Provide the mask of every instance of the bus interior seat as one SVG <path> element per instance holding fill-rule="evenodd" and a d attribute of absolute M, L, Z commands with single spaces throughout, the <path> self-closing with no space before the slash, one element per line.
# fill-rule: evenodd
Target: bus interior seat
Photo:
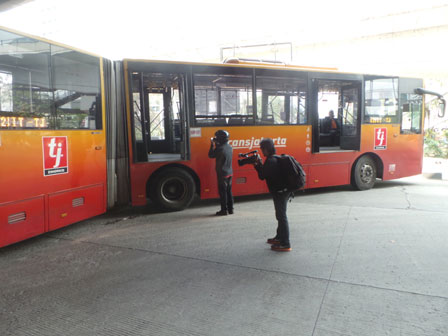
<path fill-rule="evenodd" d="M 243 123 L 244 119 L 241 117 L 231 117 L 229 120 L 228 125 L 243 125 Z"/>
<path fill-rule="evenodd" d="M 199 126 L 212 126 L 214 124 L 214 120 L 212 119 L 196 119 L 196 124 Z"/>
<path fill-rule="evenodd" d="M 323 134 L 329 134 L 330 132 L 330 125 L 329 120 L 325 119 L 319 119 L 320 127 L 320 133 Z"/>
<path fill-rule="evenodd" d="M 339 131 L 335 133 L 330 131 L 330 123 L 328 119 L 319 119 L 319 140 L 320 146 L 338 146 L 339 144 L 339 135 L 340 137 Z"/>
<path fill-rule="evenodd" d="M 253 117 L 249 117 L 244 120 L 244 124 L 249 125 L 253 125 L 254 123 L 254 119 Z"/>
<path fill-rule="evenodd" d="M 257 123 L 263 125 L 273 125 L 274 123 L 274 119 L 272 118 L 262 118 L 257 120 Z"/>
<path fill-rule="evenodd" d="M 222 126 L 227 124 L 226 121 L 226 119 L 224 118 L 217 118 L 215 119 L 214 120 L 214 125 L 217 126 Z"/>

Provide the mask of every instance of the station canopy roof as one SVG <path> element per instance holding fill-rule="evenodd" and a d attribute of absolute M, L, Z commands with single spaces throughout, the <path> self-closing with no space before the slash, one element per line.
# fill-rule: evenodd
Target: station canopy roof
<path fill-rule="evenodd" d="M 0 0 L 0 12 L 4 12 L 13 8 L 24 4 L 30 2 L 34 0 Z"/>

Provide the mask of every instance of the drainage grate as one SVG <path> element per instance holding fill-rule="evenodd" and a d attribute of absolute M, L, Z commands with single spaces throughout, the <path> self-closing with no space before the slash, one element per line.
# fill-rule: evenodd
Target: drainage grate
<path fill-rule="evenodd" d="M 18 213 L 11 215 L 8 216 L 8 224 L 15 224 L 26 220 L 26 214 L 25 212 L 21 212 L 19 213 Z"/>

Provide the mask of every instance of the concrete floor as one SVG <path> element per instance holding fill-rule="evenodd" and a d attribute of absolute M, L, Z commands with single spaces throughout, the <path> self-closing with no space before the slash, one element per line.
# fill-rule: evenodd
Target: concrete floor
<path fill-rule="evenodd" d="M 448 181 L 427 179 L 419 176 L 395 181 L 379 182 L 372 191 L 354 192 L 348 186 L 308 191 L 297 196 L 288 206 L 293 252 L 287 253 L 272 252 L 264 241 L 275 233 L 275 221 L 272 201 L 268 195 L 237 199 L 235 216 L 212 217 L 218 206 L 217 200 L 200 202 L 188 210 L 174 213 L 157 213 L 150 208 L 131 209 L 102 216 L 0 250 L 0 335 L 128 335 L 311 335 L 315 336 L 448 335 Z"/>

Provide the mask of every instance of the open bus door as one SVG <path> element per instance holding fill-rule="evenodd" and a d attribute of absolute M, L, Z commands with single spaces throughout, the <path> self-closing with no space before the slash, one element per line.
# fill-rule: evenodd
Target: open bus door
<path fill-rule="evenodd" d="M 173 211 L 182 210 L 190 205 L 196 194 L 196 183 L 190 171 L 182 166 L 179 161 L 190 159 L 189 135 L 187 108 L 187 74 L 185 66 L 178 66 L 141 62 L 126 62 L 128 77 L 131 83 L 130 88 L 129 110 L 131 117 L 133 156 L 133 162 L 131 162 L 131 192 L 133 204 L 143 205 L 148 197 L 160 208 Z"/>
<path fill-rule="evenodd" d="M 185 74 L 176 74 L 144 72 L 134 72 L 132 76 L 133 108 L 133 112 L 134 120 L 133 125 L 135 148 L 137 153 L 136 160 L 139 162 L 146 162 L 186 160 L 189 156 L 188 135 L 185 94 Z"/>
<path fill-rule="evenodd" d="M 362 78 L 356 75 L 321 74 L 313 74 L 317 77 L 311 79 L 311 121 L 313 128 L 313 153 L 323 152 L 347 150 L 359 150 L 360 146 L 362 84 Z M 322 75 L 327 76 L 321 78 Z"/>

